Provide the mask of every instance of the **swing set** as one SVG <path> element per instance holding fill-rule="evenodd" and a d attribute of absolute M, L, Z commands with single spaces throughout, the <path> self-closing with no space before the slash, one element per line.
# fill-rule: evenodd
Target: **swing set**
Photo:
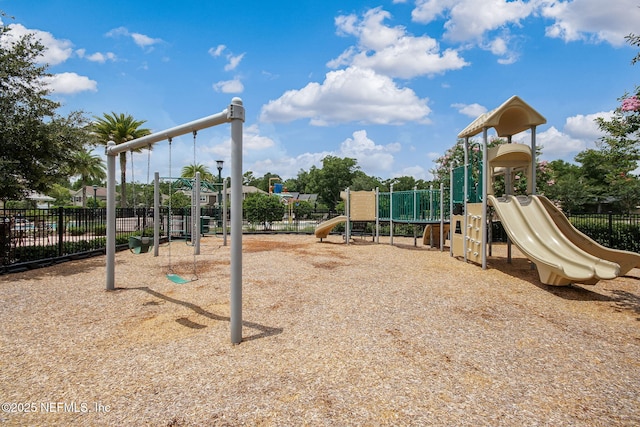
<path fill-rule="evenodd" d="M 233 98 L 229 106 L 219 113 L 117 145 L 112 141 L 108 142 L 105 152 L 107 156 L 107 222 L 106 245 L 106 291 L 115 290 L 116 209 L 116 157 L 123 152 L 136 150 L 145 147 L 149 148 L 156 143 L 168 140 L 171 147 L 172 138 L 192 132 L 194 136 L 194 153 L 196 131 L 226 123 L 231 124 L 231 181 L 237 183 L 242 183 L 242 149 L 243 125 L 245 118 L 245 110 L 241 98 Z M 230 322 L 232 344 L 239 344 L 242 340 L 242 185 L 234 185 L 231 189 L 231 238 L 234 243 L 231 248 Z M 186 283 L 197 278 L 195 255 L 199 255 L 200 245 L 200 211 L 199 207 L 200 193 L 200 174 L 196 173 L 195 197 L 192 203 L 193 214 L 191 216 L 194 221 L 192 228 L 192 243 L 194 247 L 194 276 L 190 281 L 173 273 L 170 260 L 166 278 L 175 283 Z M 142 253 L 153 245 L 155 257 L 158 252 L 160 215 L 159 174 L 155 171 L 154 182 L 154 207 L 153 214 L 154 236 L 147 239 L 143 230 L 137 242 L 132 243 L 132 253 Z M 171 247 L 171 232 L 169 232 L 169 252 Z M 194 203 L 198 208 L 193 209 Z M 171 150 L 169 162 L 171 162 Z"/>
<path fill-rule="evenodd" d="M 184 284 L 193 281 L 198 280 L 196 255 L 200 254 L 199 238 L 200 240 L 200 232 L 199 228 L 200 222 L 200 195 L 199 191 L 200 181 L 200 173 L 196 172 L 195 177 L 196 185 L 193 186 L 191 197 L 191 234 L 192 246 L 194 247 L 193 254 L 193 270 L 191 279 L 184 278 L 174 272 L 172 266 L 171 247 L 173 231 L 173 211 L 172 207 L 173 185 L 170 184 L 170 190 L 168 208 L 169 212 L 168 219 L 169 224 L 168 235 L 168 267 L 166 275 L 167 279 L 177 284 Z M 169 176 L 172 177 L 172 138 L 168 138 L 169 148 Z M 193 154 L 194 166 L 196 161 L 196 153 L 197 131 L 193 130 Z"/>
<path fill-rule="evenodd" d="M 168 232 L 168 266 L 166 277 L 171 281 L 177 284 L 183 284 L 198 280 L 196 255 L 199 255 L 199 249 L 194 243 L 193 263 L 193 270 L 191 279 L 186 279 L 180 276 L 173 271 L 172 262 L 171 247 L 173 231 L 173 220 L 172 197 L 174 192 L 173 185 L 170 185 L 170 190 L 168 208 L 168 221 L 169 225 Z M 129 237 L 128 242 L 129 248 L 132 253 L 137 255 L 149 252 L 151 248 L 159 245 L 159 238 L 153 238 L 156 236 L 145 236 L 145 224 L 143 223 L 140 235 L 134 235 Z M 191 206 L 191 239 L 194 240 L 194 233 L 199 234 L 197 227 L 197 222 L 199 219 L 199 196 L 193 185 L 192 189 Z M 130 150 L 131 164 L 131 174 L 133 186 L 133 206 L 137 207 L 136 199 L 134 167 L 134 149 Z M 147 146 L 148 151 L 147 162 L 147 181 L 145 189 L 149 187 L 150 169 L 150 159 L 151 145 Z M 172 175 L 172 137 L 168 138 L 169 148 L 169 174 Z M 196 160 L 197 131 L 193 130 L 193 142 L 194 164 Z M 145 193 L 144 214 L 145 220 L 148 215 L 148 206 L 146 194 Z M 199 180 L 199 176 L 196 176 L 196 180 Z"/>
<path fill-rule="evenodd" d="M 183 284 L 198 280 L 196 255 L 200 254 L 199 241 L 202 230 L 197 226 L 201 225 L 200 206 L 200 195 L 199 190 L 203 187 L 212 190 L 213 184 L 200 180 L 200 173 L 196 171 L 196 176 L 192 179 L 183 177 L 177 178 L 172 177 L 172 138 L 169 138 L 169 177 L 163 179 L 176 180 L 170 183 L 168 207 L 168 230 L 167 234 L 168 242 L 168 266 L 166 277 L 171 281 L 177 284 Z M 189 228 L 184 219 L 180 221 L 181 227 L 177 230 L 186 238 L 185 243 L 194 247 L 193 256 L 193 268 L 191 279 L 187 279 L 180 276 L 173 271 L 171 250 L 171 244 L 176 231 L 172 205 L 173 194 L 177 187 L 176 182 L 181 187 L 187 187 L 191 192 L 191 211 Z M 132 253 L 137 255 L 149 252 L 151 248 L 159 246 L 159 234 L 152 236 L 145 236 L 145 224 L 143 223 L 141 234 L 130 236 L 128 240 L 129 249 Z M 144 217 L 148 218 L 148 207 L 146 190 L 149 186 L 150 170 L 150 155 L 151 145 L 149 145 L 147 159 L 147 180 L 145 190 Z M 131 150 L 131 174 L 133 186 L 133 206 L 137 206 L 136 199 L 134 167 L 134 150 Z M 193 130 L 193 164 L 196 164 L 197 131 Z M 224 246 L 226 246 L 226 225 L 223 232 L 224 236 Z M 226 211 L 226 199 L 222 210 Z M 154 256 L 159 256 L 156 250 Z"/>
<path fill-rule="evenodd" d="M 140 236 L 134 235 L 129 237 L 128 242 L 130 251 L 135 254 L 140 254 L 149 252 L 154 243 L 153 237 L 145 236 L 145 224 L 143 223 Z M 145 189 L 144 218 L 148 218 L 148 206 L 146 192 L 147 187 L 148 189 L 149 181 L 150 160 L 151 144 L 147 148 L 148 152 L 147 161 L 147 181 Z M 134 171 L 134 150 L 130 150 L 131 162 L 131 179 L 133 186 L 133 202 L 134 210 L 137 205 L 136 200 L 135 180 Z"/>

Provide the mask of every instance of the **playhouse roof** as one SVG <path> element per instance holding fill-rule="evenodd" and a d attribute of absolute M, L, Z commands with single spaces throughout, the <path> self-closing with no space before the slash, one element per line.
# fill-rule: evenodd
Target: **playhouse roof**
<path fill-rule="evenodd" d="M 546 119 L 520 98 L 517 96 L 513 96 L 497 108 L 481 115 L 458 134 L 458 138 L 472 137 L 483 131 L 484 128 L 495 128 L 500 137 L 513 135 L 531 128 L 531 126 L 536 126 L 546 123 Z"/>
<path fill-rule="evenodd" d="M 171 185 L 173 189 L 185 189 L 192 190 L 195 183 L 195 179 L 191 178 L 181 178 L 176 179 Z M 201 190 L 208 190 L 212 192 L 217 191 L 215 184 L 203 180 L 201 183 Z"/>

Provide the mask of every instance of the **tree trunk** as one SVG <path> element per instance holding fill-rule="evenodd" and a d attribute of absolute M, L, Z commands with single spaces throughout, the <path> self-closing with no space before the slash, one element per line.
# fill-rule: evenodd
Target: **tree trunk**
<path fill-rule="evenodd" d="M 120 158 L 121 180 L 121 197 L 120 204 L 121 208 L 127 208 L 126 187 L 126 171 L 127 155 L 126 151 L 119 154 Z"/>

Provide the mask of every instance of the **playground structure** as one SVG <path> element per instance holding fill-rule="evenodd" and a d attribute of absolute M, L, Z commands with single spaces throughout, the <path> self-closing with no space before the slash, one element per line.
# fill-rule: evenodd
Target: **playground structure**
<path fill-rule="evenodd" d="M 444 247 L 444 242 L 448 228 L 448 211 L 445 211 L 443 203 L 445 199 L 443 185 L 438 190 L 433 188 L 421 190 L 393 191 L 393 184 L 388 192 L 381 192 L 377 189 L 370 191 L 351 191 L 347 189 L 341 193 L 341 197 L 345 202 L 345 214 L 332 218 L 317 225 L 315 232 L 316 238 L 325 239 L 337 225 L 345 223 L 345 240 L 348 245 L 351 238 L 352 224 L 358 222 L 375 222 L 374 240 L 379 243 L 380 223 L 385 222 L 390 223 L 390 243 L 393 244 L 393 224 L 398 223 L 425 226 L 423 236 L 423 242 L 440 248 Z"/>
<path fill-rule="evenodd" d="M 573 228 L 566 217 L 545 197 L 536 195 L 536 126 L 546 123 L 546 119 L 518 97 L 513 96 L 499 107 L 478 117 L 457 136 L 464 139 L 465 163 L 464 168 L 464 207 L 462 215 L 452 215 L 451 254 L 481 264 L 484 270 L 487 266 L 488 226 L 488 206 L 492 207 L 508 236 L 508 261 L 511 261 L 511 243 L 515 243 L 522 252 L 537 268 L 541 282 L 550 285 L 567 285 L 575 282 L 593 284 L 602 279 L 612 279 L 640 265 L 640 254 L 604 248 Z M 469 137 L 483 133 L 482 155 L 479 188 L 481 193 L 480 202 L 471 200 L 469 157 Z M 527 196 L 517 196 L 511 195 L 515 173 L 523 173 L 527 179 Z M 507 144 L 488 149 L 488 131 L 494 127 L 499 137 L 507 137 Z M 524 131 L 530 131 L 531 146 L 512 143 L 512 136 Z M 495 178 L 501 175 L 505 178 L 505 194 L 498 198 L 493 193 Z"/>
<path fill-rule="evenodd" d="M 232 182 L 242 182 L 242 151 L 243 125 L 245 118 L 245 110 L 241 98 L 233 98 L 230 105 L 219 113 L 117 145 L 110 140 L 105 151 L 107 156 L 107 216 L 106 249 L 106 287 L 108 291 L 115 289 L 116 215 L 116 157 L 121 153 L 140 148 L 149 148 L 154 144 L 167 140 L 171 143 L 172 138 L 189 133 L 195 133 L 199 130 L 227 123 L 231 124 L 231 162 L 232 166 L 231 177 Z M 236 185 L 231 188 L 231 238 L 233 242 L 231 249 L 230 321 L 231 335 L 231 343 L 236 344 L 242 342 L 242 186 Z M 156 172 L 154 206 L 159 208 L 159 178 Z M 155 208 L 154 213 L 154 224 L 159 224 L 159 209 Z M 198 222 L 196 221 L 193 236 L 199 239 Z M 199 174 L 196 174 L 196 193 L 200 190 Z"/>
<path fill-rule="evenodd" d="M 510 263 L 512 242 L 536 266 L 541 283 L 562 286 L 574 283 L 594 284 L 601 280 L 612 279 L 640 266 L 640 254 L 606 248 L 575 229 L 564 214 L 545 197 L 536 195 L 536 128 L 547 120 L 517 96 L 513 96 L 497 108 L 478 117 L 457 136 L 464 140 L 464 165 L 451 169 L 449 204 L 449 216 L 444 211 L 444 189 L 406 191 L 382 193 L 377 190 L 366 192 L 350 192 L 348 188 L 341 196 L 345 202 L 345 214 L 321 223 L 316 227 L 315 236 L 323 240 L 337 224 L 345 223 L 345 241 L 349 244 L 352 221 L 376 222 L 375 237 L 378 242 L 380 221 L 390 222 L 390 240 L 393 245 L 393 223 L 424 224 L 423 243 L 433 245 L 438 234 L 440 238 L 436 245 L 442 249 L 448 234 L 450 241 L 450 254 L 481 265 L 483 269 L 487 269 L 487 254 L 490 243 L 489 231 L 492 220 L 489 216 L 489 207 L 502 224 L 507 236 L 507 258 Z M 470 138 L 481 133 L 483 137 L 481 159 L 470 162 Z M 526 195 L 515 196 L 512 189 L 517 174 L 526 177 L 527 186 Z M 493 127 L 499 136 L 507 139 L 507 143 L 488 148 L 488 131 Z M 531 145 L 512 143 L 512 136 L 525 131 L 530 131 Z M 498 176 L 504 177 L 505 194 L 498 197 L 493 191 Z"/>

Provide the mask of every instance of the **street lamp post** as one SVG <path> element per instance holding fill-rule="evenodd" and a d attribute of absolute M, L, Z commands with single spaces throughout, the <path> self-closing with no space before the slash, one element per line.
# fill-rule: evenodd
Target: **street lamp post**
<path fill-rule="evenodd" d="M 222 181 L 221 172 L 223 168 L 224 161 L 222 160 L 216 160 L 216 162 L 218 173 L 218 196 L 217 200 L 218 204 L 218 208 L 220 213 L 218 220 L 218 227 L 222 227 L 222 215 L 227 213 L 222 212 L 223 207 L 222 198 Z"/>
<path fill-rule="evenodd" d="M 93 189 L 94 195 L 93 200 L 94 198 L 94 208 L 97 208 L 97 185 L 93 185 Z"/>

